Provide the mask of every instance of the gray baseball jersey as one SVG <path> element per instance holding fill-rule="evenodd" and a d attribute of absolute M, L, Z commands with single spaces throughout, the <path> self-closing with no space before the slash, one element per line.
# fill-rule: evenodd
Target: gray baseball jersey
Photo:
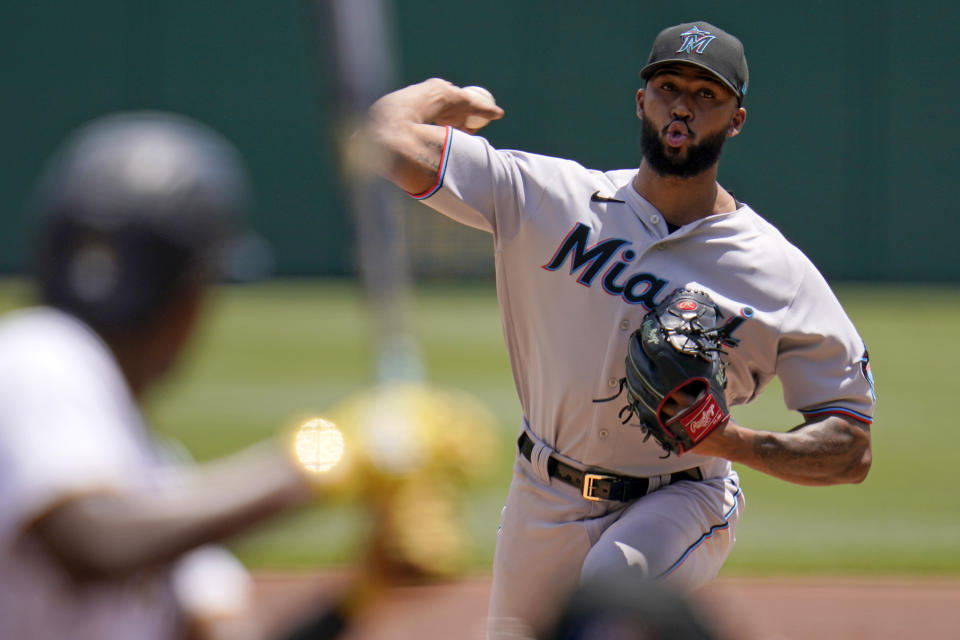
<path fill-rule="evenodd" d="M 737 523 L 745 503 L 738 476 L 727 460 L 690 454 L 668 456 L 637 427 L 621 425 L 619 411 L 626 401 L 593 402 L 616 393 L 624 373 L 627 341 L 646 313 L 678 286 L 705 290 L 721 308 L 739 343 L 729 350 L 727 399 L 730 406 L 750 402 L 775 375 L 782 381 L 786 406 L 807 415 L 839 413 L 870 423 L 874 399 L 865 346 L 822 276 L 804 255 L 747 205 L 673 229 L 631 185 L 637 170 L 591 171 L 572 161 L 492 148 L 486 140 L 449 128 L 436 185 L 416 198 L 457 221 L 494 234 L 497 287 L 503 330 L 523 414 L 523 430 L 533 444 L 528 455 L 518 455 L 498 535 L 488 629 L 491 638 L 522 637 L 525 631 L 548 623 L 579 580 L 629 565 L 678 589 L 693 589 L 716 577 L 734 543 Z M 597 467 L 624 475 L 649 477 L 650 493 L 629 503 L 591 501 L 549 473 L 551 456 L 581 468 Z M 697 466 L 704 480 L 671 482 L 671 473 Z"/>
<path fill-rule="evenodd" d="M 836 412 L 870 423 L 874 401 L 864 344 L 830 288 L 812 263 L 773 227 L 745 204 L 733 212 L 709 216 L 669 233 L 665 219 L 631 186 L 636 169 L 604 172 L 585 169 L 575 162 L 516 151 L 497 151 L 483 139 L 448 128 L 447 145 L 437 185 L 419 197 L 432 208 L 460 222 L 494 234 L 497 286 L 506 343 L 524 415 L 533 433 L 570 459 L 632 475 L 660 474 L 703 464 L 723 473 L 715 461 L 692 454 L 662 459 L 662 450 L 638 429 L 621 426 L 617 414 L 622 403 L 592 403 L 615 392 L 623 374 L 627 339 L 647 311 L 677 286 L 706 290 L 728 318 L 741 322 L 733 333 L 740 345 L 729 350 L 727 399 L 732 406 L 749 402 L 777 375 L 783 385 L 785 405 L 806 415 Z"/>

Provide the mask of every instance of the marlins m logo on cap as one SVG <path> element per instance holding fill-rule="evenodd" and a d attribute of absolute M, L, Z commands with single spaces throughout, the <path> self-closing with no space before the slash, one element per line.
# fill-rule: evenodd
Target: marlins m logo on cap
<path fill-rule="evenodd" d="M 681 24 L 666 28 L 659 33 L 655 40 L 646 64 L 641 70 L 640 77 L 647 81 L 661 68 L 668 65 L 679 63 L 691 64 L 702 68 L 713 74 L 742 100 L 747 90 L 749 74 L 743 46 L 739 39 L 716 26 L 702 21 Z"/>
<path fill-rule="evenodd" d="M 696 25 L 690 29 L 680 34 L 683 39 L 681 46 L 674 53 L 684 53 L 688 52 L 693 53 L 703 54 L 705 49 L 716 37 L 708 31 L 699 29 Z"/>

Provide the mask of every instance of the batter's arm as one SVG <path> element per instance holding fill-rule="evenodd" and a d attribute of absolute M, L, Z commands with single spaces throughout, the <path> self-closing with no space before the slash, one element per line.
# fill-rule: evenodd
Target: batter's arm
<path fill-rule="evenodd" d="M 475 132 L 465 127 L 467 117 L 474 114 L 490 120 L 502 118 L 504 114 L 502 109 L 484 102 L 476 93 L 464 90 L 447 81 L 434 78 L 404 88 L 383 96 L 370 107 L 367 120 L 353 140 L 353 153 L 364 168 L 377 172 L 409 193 L 418 194 L 429 190 L 436 182 L 445 147 L 446 133 L 444 127 L 448 125 L 469 133 Z"/>
<path fill-rule="evenodd" d="M 291 507 L 306 504 L 313 496 L 313 489 L 286 456 L 271 446 L 258 445 L 232 456 L 200 466 L 172 487 L 140 492 L 104 491 L 72 496 L 53 506 L 28 528 L 69 573 L 79 578 L 111 577 L 128 574 L 165 563 L 198 546 L 226 538 Z"/>
<path fill-rule="evenodd" d="M 870 469 L 872 457 L 869 425 L 842 415 L 832 414 L 825 417 L 817 416 L 785 433 L 749 429 L 730 421 L 702 441 L 696 448 L 696 453 L 725 458 L 778 478 L 798 484 L 816 486 L 862 482 Z"/>

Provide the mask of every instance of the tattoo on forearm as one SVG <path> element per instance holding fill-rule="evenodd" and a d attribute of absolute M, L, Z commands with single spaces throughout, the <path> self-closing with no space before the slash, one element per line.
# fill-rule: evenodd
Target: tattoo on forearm
<path fill-rule="evenodd" d="M 757 434 L 753 444 L 754 455 L 772 470 L 789 471 L 811 477 L 849 471 L 857 464 L 858 458 L 851 456 L 857 437 L 853 430 L 859 428 L 846 422 L 829 420 L 816 424 L 802 425 L 787 434 Z"/>
<path fill-rule="evenodd" d="M 436 160 L 425 155 L 419 155 L 416 160 L 422 165 L 431 169 L 435 172 L 439 170 L 439 162 Z"/>
<path fill-rule="evenodd" d="M 791 449 L 775 435 L 760 435 L 758 434 L 754 442 L 754 453 L 760 459 L 769 462 L 779 462 L 791 460 L 795 460 L 801 457 L 801 453 Z"/>
<path fill-rule="evenodd" d="M 428 149 L 428 153 L 417 155 L 417 161 L 420 165 L 428 168 L 434 172 L 439 171 L 440 165 L 440 161 L 444 148 L 443 142 L 434 140 L 428 140 L 424 143 Z M 436 150 L 440 154 L 436 157 L 429 155 L 429 150 Z"/>

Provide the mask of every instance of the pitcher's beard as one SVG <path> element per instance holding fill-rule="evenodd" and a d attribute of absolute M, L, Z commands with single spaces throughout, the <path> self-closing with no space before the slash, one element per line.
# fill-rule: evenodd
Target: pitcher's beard
<path fill-rule="evenodd" d="M 660 134 L 646 118 L 642 121 L 641 150 L 643 159 L 650 164 L 651 168 L 658 174 L 665 177 L 673 177 L 688 178 L 699 174 L 716 164 L 721 154 L 722 148 L 727 138 L 726 131 L 721 131 L 705 139 L 700 143 L 690 146 L 685 157 L 671 156 L 660 138 Z"/>

